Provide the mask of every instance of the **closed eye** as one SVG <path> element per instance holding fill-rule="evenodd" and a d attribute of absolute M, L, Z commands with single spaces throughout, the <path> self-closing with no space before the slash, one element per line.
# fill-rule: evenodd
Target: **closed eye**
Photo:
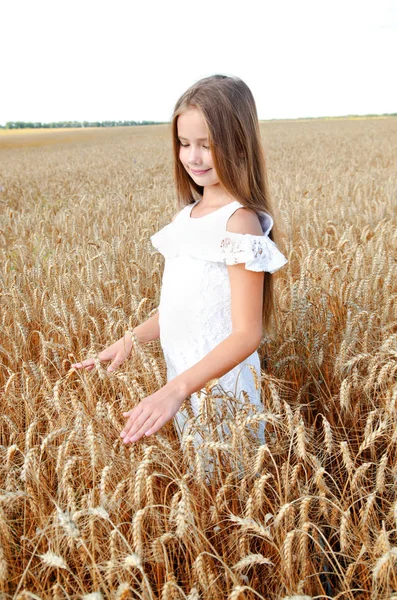
<path fill-rule="evenodd" d="M 187 147 L 190 145 L 188 144 L 184 144 L 180 143 L 182 147 Z M 207 150 L 209 150 L 209 146 L 207 146 L 203 145 L 203 148 Z"/>

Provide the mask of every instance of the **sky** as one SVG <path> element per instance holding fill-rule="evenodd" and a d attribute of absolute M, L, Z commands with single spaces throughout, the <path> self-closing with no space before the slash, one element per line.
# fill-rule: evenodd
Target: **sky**
<path fill-rule="evenodd" d="M 0 125 L 10 121 L 77 121 L 136 120 L 170 121 L 174 105 L 183 92 L 197 80 L 216 73 L 239 76 L 250 87 L 255 99 L 260 120 L 397 112 L 397 83 L 395 59 L 397 55 L 397 0 L 196 0 L 113 0 L 106 2 L 87 0 L 13 0 L 0 5 L 0 52 L 1 60 Z"/>

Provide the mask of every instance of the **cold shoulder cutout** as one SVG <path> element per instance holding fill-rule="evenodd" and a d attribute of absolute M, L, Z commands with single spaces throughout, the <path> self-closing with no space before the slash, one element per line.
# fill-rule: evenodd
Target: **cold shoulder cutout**
<path fill-rule="evenodd" d="M 223 263 L 228 266 L 244 262 L 247 270 L 275 272 L 288 262 L 275 243 L 270 239 L 269 234 L 273 226 L 273 219 L 269 214 L 263 211 L 257 212 L 264 235 L 229 232 L 226 228 L 228 219 L 239 208 L 244 207 L 241 203 L 234 201 L 201 217 L 192 218 L 190 214 L 197 201 L 193 204 L 188 205 L 178 213 L 175 220 L 150 237 L 153 246 L 166 258 L 181 256 L 189 256 L 194 259 Z"/>

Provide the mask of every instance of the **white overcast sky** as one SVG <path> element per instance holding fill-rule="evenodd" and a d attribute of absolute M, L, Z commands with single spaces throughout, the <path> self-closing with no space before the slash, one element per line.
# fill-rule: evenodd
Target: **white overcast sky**
<path fill-rule="evenodd" d="M 46 122 L 62 120 L 143 120 L 170 121 L 175 101 L 193 83 L 203 77 L 217 73 L 236 75 L 246 82 L 254 94 L 260 119 L 290 118 L 397 112 L 397 0 L 191 0 L 114 0 L 101 2 L 97 0 L 8 0 L 0 5 L 0 51 L 1 61 L 0 124 L 13 120 Z"/>

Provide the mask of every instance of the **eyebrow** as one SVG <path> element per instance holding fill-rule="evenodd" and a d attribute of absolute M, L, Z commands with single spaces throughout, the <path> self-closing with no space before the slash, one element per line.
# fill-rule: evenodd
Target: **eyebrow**
<path fill-rule="evenodd" d="M 207 136 L 206 138 L 198 138 L 198 141 L 206 141 L 208 140 Z M 179 139 L 182 139 L 188 141 L 188 138 L 186 138 L 182 136 L 178 136 Z"/>

